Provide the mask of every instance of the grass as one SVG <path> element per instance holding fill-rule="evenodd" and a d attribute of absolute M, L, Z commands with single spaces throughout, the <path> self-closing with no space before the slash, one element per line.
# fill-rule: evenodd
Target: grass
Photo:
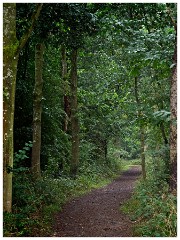
<path fill-rule="evenodd" d="M 119 176 L 121 172 L 126 170 L 139 161 L 130 161 L 118 160 L 109 163 L 109 167 L 106 163 L 93 164 L 88 164 L 80 166 L 79 173 L 76 179 L 73 179 L 68 176 L 61 176 L 56 179 L 49 177 L 45 174 L 38 182 L 31 181 L 27 175 L 16 176 L 16 195 L 19 206 L 15 205 L 13 207 L 13 213 L 4 215 L 4 236 L 7 237 L 45 237 L 52 236 L 53 228 L 52 230 L 52 225 L 54 218 L 54 214 L 60 211 L 63 205 L 68 201 L 74 198 L 85 194 L 94 189 L 100 188 L 107 185 L 114 179 Z"/>

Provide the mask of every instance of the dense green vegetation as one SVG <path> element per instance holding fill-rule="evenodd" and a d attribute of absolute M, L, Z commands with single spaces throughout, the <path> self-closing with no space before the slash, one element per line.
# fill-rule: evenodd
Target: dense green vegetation
<path fill-rule="evenodd" d="M 126 212 L 130 213 L 132 219 L 138 223 L 134 232 L 134 236 L 176 236 L 176 185 L 177 179 L 176 158 L 176 57 L 176 4 L 124 3 L 111 4 L 85 3 L 46 3 L 42 4 L 20 3 L 18 4 L 4 4 L 3 10 L 4 24 L 4 83 L 3 88 L 4 106 L 4 156 L 3 165 L 4 173 L 3 177 L 4 185 L 3 200 L 4 208 L 4 236 L 50 236 L 53 214 L 61 209 L 62 205 L 70 198 L 106 184 L 128 166 L 135 163 L 142 165 L 142 179 L 139 184 L 132 199 L 123 207 Z"/>
<path fill-rule="evenodd" d="M 154 166 L 152 163 L 152 159 L 149 159 L 147 166 L 147 177 L 146 181 L 139 181 L 136 187 L 136 189 L 131 199 L 121 206 L 121 210 L 129 215 L 131 220 L 134 222 L 134 236 L 139 237 L 149 237 L 147 236 L 156 237 L 175 237 L 177 234 L 177 199 L 174 193 L 169 193 L 169 188 L 166 180 L 167 176 L 165 173 L 165 166 L 163 163 L 162 159 L 156 158 L 156 162 Z"/>

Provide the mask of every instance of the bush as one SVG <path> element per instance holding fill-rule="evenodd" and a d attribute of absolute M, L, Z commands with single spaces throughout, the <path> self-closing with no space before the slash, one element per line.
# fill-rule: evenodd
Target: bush
<path fill-rule="evenodd" d="M 72 197 L 81 195 L 93 188 L 101 187 L 109 182 L 121 170 L 118 161 L 111 159 L 108 164 L 102 161 L 94 162 L 81 159 L 79 168 L 79 172 L 75 180 L 73 179 L 65 173 L 58 174 L 57 177 L 52 175 L 48 168 L 42 175 L 41 179 L 34 180 L 28 167 L 22 167 L 21 161 L 28 161 L 27 152 L 30 150 L 26 143 L 27 150 L 26 148 L 16 154 L 15 161 L 15 167 L 12 171 L 14 172 L 13 177 L 13 213 L 4 213 L 4 236 L 9 237 L 50 236 L 52 222 L 54 213 L 60 210 L 63 204 Z M 51 166 L 56 162 L 55 159 Z"/>
<path fill-rule="evenodd" d="M 127 213 L 128 213 L 132 221 L 135 221 L 136 223 L 134 230 L 134 236 L 151 237 L 175 237 L 177 229 L 177 200 L 175 196 L 169 192 L 169 188 L 168 184 L 166 180 L 167 176 L 164 170 L 164 164 L 162 159 L 158 159 L 155 165 L 151 163 L 148 167 L 148 172 L 146 181 L 140 181 L 133 196 L 126 204 L 122 206 L 122 210 Z"/>

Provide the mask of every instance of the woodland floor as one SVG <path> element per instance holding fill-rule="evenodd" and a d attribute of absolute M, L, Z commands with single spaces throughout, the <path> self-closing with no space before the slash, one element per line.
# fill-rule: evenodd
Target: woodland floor
<path fill-rule="evenodd" d="M 99 189 L 93 190 L 89 193 L 81 197 L 76 198 L 67 203 L 63 208 L 62 211 L 55 216 L 54 233 L 53 237 L 131 237 L 133 224 L 128 217 L 120 211 L 120 205 L 130 198 L 132 193 L 135 186 L 135 182 L 141 173 L 140 166 L 133 166 L 128 170 L 123 173 L 120 177 L 116 178 L 113 182 L 108 185 L 104 187 Z"/>

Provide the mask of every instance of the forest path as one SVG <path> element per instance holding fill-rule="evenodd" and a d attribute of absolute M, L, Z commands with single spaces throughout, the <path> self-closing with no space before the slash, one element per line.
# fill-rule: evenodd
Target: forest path
<path fill-rule="evenodd" d="M 56 215 L 55 220 L 54 233 L 54 237 L 132 237 L 132 226 L 133 224 L 127 216 L 120 211 L 120 205 L 124 202 L 129 199 L 133 191 L 135 184 L 135 182 L 140 174 L 141 174 L 141 170 L 140 166 L 132 166 L 129 170 L 123 172 L 121 176 L 117 178 L 111 183 L 104 187 L 99 189 L 93 190 L 89 193 L 81 197 L 78 197 L 72 200 L 64 206 L 61 212 Z"/>

